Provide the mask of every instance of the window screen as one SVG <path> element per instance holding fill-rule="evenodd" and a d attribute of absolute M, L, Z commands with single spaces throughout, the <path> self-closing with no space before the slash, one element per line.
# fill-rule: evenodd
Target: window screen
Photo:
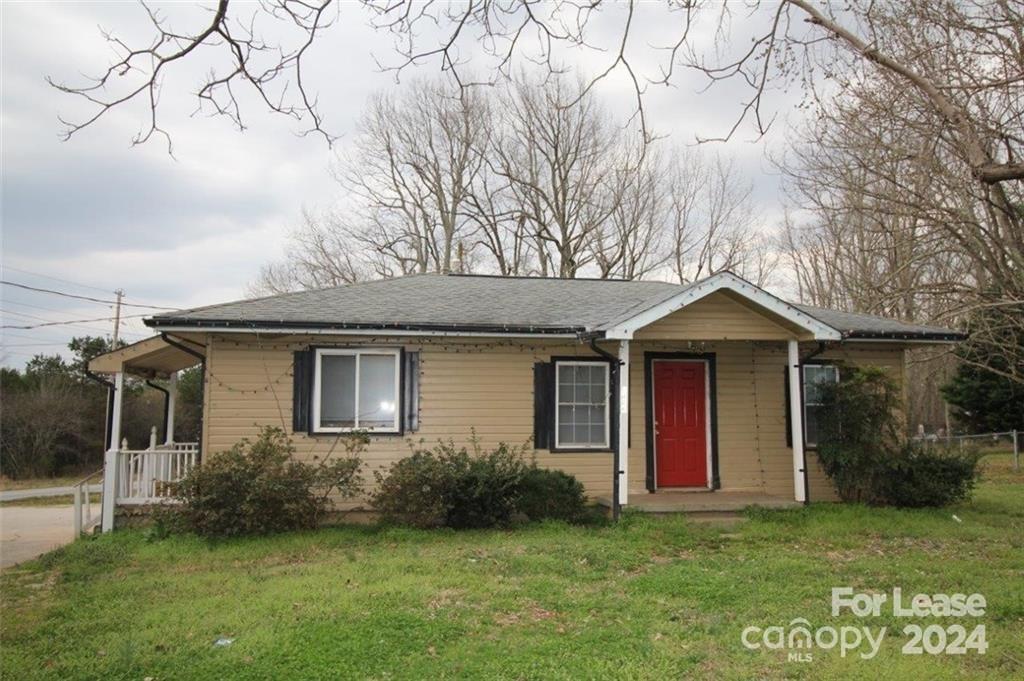
<path fill-rule="evenodd" d="M 399 431 L 399 354 L 398 350 L 343 350 L 323 349 L 317 351 L 314 403 L 314 427 L 321 432 L 336 432 L 353 429 L 361 429 L 391 432 Z"/>
<path fill-rule="evenodd" d="M 838 367 L 831 365 L 809 365 L 803 366 L 804 386 L 804 419 L 805 441 L 808 446 L 816 446 L 818 442 L 819 426 L 823 406 L 822 385 L 838 383 L 839 378 Z"/>
<path fill-rule="evenodd" d="M 609 364 L 602 362 L 557 362 L 556 370 L 556 448 L 605 448 L 609 447 L 608 408 L 609 380 Z"/>

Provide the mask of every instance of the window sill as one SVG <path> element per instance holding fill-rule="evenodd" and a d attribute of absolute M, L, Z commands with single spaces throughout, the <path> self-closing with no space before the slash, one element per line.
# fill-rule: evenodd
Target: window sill
<path fill-rule="evenodd" d="M 368 437 L 383 436 L 400 436 L 406 434 L 400 430 L 375 430 L 353 429 L 347 429 L 345 430 L 315 430 L 307 432 L 295 432 L 296 435 L 302 434 L 310 436 L 331 437 L 350 435 L 356 433 L 365 433 Z"/>
<path fill-rule="evenodd" d="M 589 448 L 585 447 L 553 447 L 548 450 L 552 453 L 612 453 L 615 451 L 610 447 L 593 447 Z"/>

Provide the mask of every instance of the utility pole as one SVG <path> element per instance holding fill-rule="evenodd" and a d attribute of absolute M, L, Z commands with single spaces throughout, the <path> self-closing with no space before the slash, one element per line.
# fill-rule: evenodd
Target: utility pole
<path fill-rule="evenodd" d="M 118 289 L 114 291 L 116 298 L 112 344 L 113 349 L 118 348 L 119 332 L 122 299 L 124 295 L 123 289 Z"/>

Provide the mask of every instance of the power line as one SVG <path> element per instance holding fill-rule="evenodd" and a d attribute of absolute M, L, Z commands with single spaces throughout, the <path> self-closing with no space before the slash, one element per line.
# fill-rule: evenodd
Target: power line
<path fill-rule="evenodd" d="M 6 310 L 0 307 L 0 314 L 7 315 L 13 315 L 45 322 L 62 323 L 84 323 L 96 321 L 111 321 L 119 318 L 115 315 L 99 318 L 63 320 L 49 317 L 43 317 L 13 310 Z M 150 313 L 140 313 L 131 315 L 121 315 L 120 319 L 127 321 L 129 319 L 136 319 L 150 316 Z"/>
<path fill-rule="evenodd" d="M 4 299 L 1 304 L 8 305 L 12 305 L 53 312 L 66 313 L 70 310 L 67 309 L 62 309 L 44 306 L 41 306 L 8 299 Z"/>
<path fill-rule="evenodd" d="M 116 321 L 117 317 L 105 317 L 101 318 L 96 318 L 75 320 L 57 321 L 47 321 L 39 324 L 19 326 L 20 325 L 1 325 L 0 329 L 17 329 L 26 330 L 44 327 L 81 324 L 87 323 L 107 321 Z M 139 315 L 132 315 L 140 317 L 149 316 L 148 314 L 141 314 Z"/>
<path fill-rule="evenodd" d="M 27 290 L 55 295 L 109 305 L 117 305 L 117 300 L 108 300 L 73 294 L 65 292 L 41 288 L 4 280 L 0 280 L 0 284 L 7 285 Z M 165 310 L 176 310 L 179 308 L 162 306 L 128 303 L 120 303 L 124 306 Z"/>
<path fill-rule="evenodd" d="M 66 347 L 67 344 L 63 343 L 17 343 L 13 344 L 5 343 L 0 346 L 0 348 L 31 347 Z"/>
<path fill-rule="evenodd" d="M 69 320 L 63 321 L 49 320 L 19 313 L 2 312 L 2 314 L 15 314 L 21 316 L 37 319 L 48 323 L 33 325 L 4 325 L 0 326 L 0 330 L 9 329 L 14 329 L 29 330 L 44 327 L 53 327 L 56 331 L 58 326 L 67 326 L 101 333 L 105 335 L 109 335 L 109 329 L 106 329 L 82 324 L 77 320 Z M 101 321 L 108 321 L 113 318 L 106 318 Z"/>
<path fill-rule="evenodd" d="M 106 293 L 111 293 L 109 289 L 94 286 L 70 280 L 55 277 L 35 272 L 3 265 L 2 270 L 8 270 L 59 282 Z"/>

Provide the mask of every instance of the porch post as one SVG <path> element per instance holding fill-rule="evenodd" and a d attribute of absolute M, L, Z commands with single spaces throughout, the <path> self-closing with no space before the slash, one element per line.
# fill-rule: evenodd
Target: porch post
<path fill-rule="evenodd" d="M 794 495 L 795 501 L 802 502 L 806 501 L 805 486 L 805 467 L 802 381 L 799 354 L 798 340 L 792 339 L 787 342 L 787 364 L 790 389 L 789 394 L 789 406 L 790 414 L 793 466 Z"/>
<path fill-rule="evenodd" d="M 618 478 L 618 500 L 621 507 L 628 503 L 628 470 L 629 448 L 629 356 L 630 344 L 628 340 L 619 340 L 618 394 L 617 449 L 619 462 L 617 474 Z"/>
<path fill-rule="evenodd" d="M 111 424 L 111 436 L 110 445 L 105 454 L 101 518 L 101 527 L 103 532 L 110 532 L 113 528 L 117 478 L 118 451 L 120 445 L 124 386 L 124 372 L 116 372 L 114 379 L 114 394 Z"/>
<path fill-rule="evenodd" d="M 175 410 L 178 387 L 178 375 L 176 371 L 170 374 L 168 389 L 168 409 L 165 426 L 165 444 L 169 445 L 174 442 L 175 416 Z"/>

